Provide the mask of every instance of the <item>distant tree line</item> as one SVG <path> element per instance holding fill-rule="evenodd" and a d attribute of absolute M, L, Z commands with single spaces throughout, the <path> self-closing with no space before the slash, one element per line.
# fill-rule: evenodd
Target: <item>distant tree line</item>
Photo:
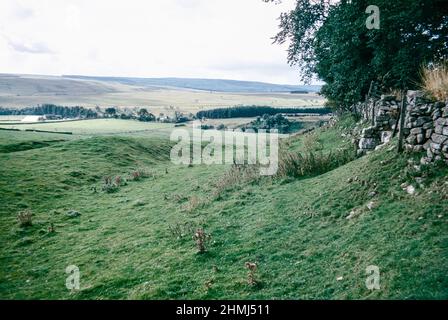
<path fill-rule="evenodd" d="M 33 107 L 29 107 L 17 109 L 7 108 L 0 107 L 0 115 L 49 115 L 60 116 L 63 118 L 86 118 L 86 119 L 98 117 L 98 113 L 91 109 L 77 106 L 73 107 L 60 106 L 52 104 L 44 104 L 37 106 Z"/>
<path fill-rule="evenodd" d="M 251 129 L 257 132 L 260 130 L 269 130 L 276 129 L 280 134 L 285 134 L 290 132 L 292 123 L 286 118 L 282 114 L 270 115 L 266 114 L 261 117 L 257 117 L 256 121 L 252 121 L 249 125 L 247 125 L 245 129 Z"/>
<path fill-rule="evenodd" d="M 221 108 L 201 111 L 196 114 L 196 117 L 199 119 L 205 118 L 214 119 L 237 118 L 244 117 L 260 117 L 265 115 L 288 114 L 316 114 L 323 115 L 331 113 L 331 110 L 328 108 L 277 108 L 262 106 L 239 106 L 237 107 L 225 108 Z"/>

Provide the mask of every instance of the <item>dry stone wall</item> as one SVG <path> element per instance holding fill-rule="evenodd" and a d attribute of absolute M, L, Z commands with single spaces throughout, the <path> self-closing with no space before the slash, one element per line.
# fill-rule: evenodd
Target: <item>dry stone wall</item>
<path fill-rule="evenodd" d="M 383 95 L 379 101 L 369 101 L 367 108 L 368 112 L 364 113 L 363 117 L 365 121 L 374 121 L 373 125 L 367 128 L 363 129 L 359 143 L 358 154 L 364 154 L 375 149 L 379 146 L 389 142 L 397 125 L 400 111 L 399 100 L 398 102 L 394 96 L 387 96 Z"/>
<path fill-rule="evenodd" d="M 406 113 L 405 124 L 405 131 L 406 141 L 405 148 L 410 151 L 421 152 L 426 150 L 426 156 L 422 159 L 422 163 L 427 163 L 440 160 L 448 161 L 448 108 L 446 102 L 431 102 L 425 99 L 422 93 L 418 91 L 410 91 L 408 94 L 408 109 Z"/>
<path fill-rule="evenodd" d="M 422 92 L 418 91 L 408 91 L 406 99 L 407 105 L 403 133 L 405 140 L 405 145 L 406 150 L 416 152 L 426 152 L 426 154 L 422 159 L 422 163 L 429 163 L 435 161 L 443 160 L 448 163 L 448 102 L 434 102 L 427 100 Z M 394 96 L 387 96 L 383 95 L 378 101 L 369 101 L 365 107 L 367 111 L 362 114 L 365 121 L 370 121 L 374 124 L 367 128 L 363 129 L 358 145 L 358 154 L 364 154 L 376 149 L 389 142 L 393 135 L 393 133 L 398 131 L 401 102 L 397 100 Z"/>

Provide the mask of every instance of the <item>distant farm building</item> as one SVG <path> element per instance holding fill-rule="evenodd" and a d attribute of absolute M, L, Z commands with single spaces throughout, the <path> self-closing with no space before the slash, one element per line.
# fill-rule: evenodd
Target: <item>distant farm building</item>
<path fill-rule="evenodd" d="M 23 122 L 42 122 L 46 120 L 46 118 L 45 116 L 41 116 L 29 115 L 31 116 L 26 116 L 20 121 Z"/>
<path fill-rule="evenodd" d="M 47 114 L 44 116 L 44 120 L 61 120 L 64 118 L 61 115 Z"/>

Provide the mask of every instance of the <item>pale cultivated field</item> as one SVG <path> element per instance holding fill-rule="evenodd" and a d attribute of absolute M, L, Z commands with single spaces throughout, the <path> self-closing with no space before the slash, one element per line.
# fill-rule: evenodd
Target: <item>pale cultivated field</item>
<path fill-rule="evenodd" d="M 13 115 L 0 115 L 0 123 L 5 122 L 19 122 L 26 116 L 22 116 L 18 115 L 19 116 Z"/>

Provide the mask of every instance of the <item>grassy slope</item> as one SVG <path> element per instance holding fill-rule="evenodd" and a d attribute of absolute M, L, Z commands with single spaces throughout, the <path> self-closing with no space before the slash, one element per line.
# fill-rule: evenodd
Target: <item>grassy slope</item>
<path fill-rule="evenodd" d="M 448 281 L 446 274 L 448 262 L 447 197 L 446 168 L 429 170 L 425 188 L 412 197 L 401 190 L 400 183 L 412 180 L 414 174 L 407 157 L 385 150 L 364 157 L 323 175 L 306 179 L 262 180 L 234 185 L 218 199 L 213 199 L 214 184 L 227 168 L 217 166 L 175 167 L 168 160 L 169 144 L 163 140 L 110 137 L 95 137 L 76 141 L 60 142 L 44 148 L 12 153 L 0 154 L 0 184 L 2 199 L 0 227 L 0 298 L 44 298 L 65 299 L 136 298 L 140 299 L 189 298 L 299 298 L 359 299 L 370 298 L 448 298 Z M 92 186 L 99 186 L 104 175 L 125 175 L 139 166 L 155 171 L 155 177 L 127 184 L 114 194 L 93 191 Z M 191 237 L 193 228 L 202 226 L 213 235 L 206 255 L 197 254 Z M 326 150 L 345 145 L 340 126 L 317 132 Z M 76 264 L 81 270 L 81 292 L 71 293 L 65 288 L 65 267 Z M 368 265 L 378 265 L 382 273 L 382 290 L 371 292 L 365 288 L 365 270 Z M 33 227 L 20 229 L 15 218 L 17 212 L 28 206 L 35 214 Z M 246 284 L 247 272 L 244 267 L 246 261 L 258 262 L 259 287 L 251 287 Z M 372 198 L 379 206 L 370 212 L 366 207 L 376 182 L 378 195 Z M 71 208 L 83 213 L 80 218 L 69 219 L 64 213 Z M 358 208 L 362 212 L 356 219 L 346 220 L 350 211 Z M 301 138 L 295 138 L 289 148 L 301 149 Z M 50 222 L 55 224 L 56 234 L 48 234 L 46 230 Z M 171 231 L 175 226 L 183 232 L 181 237 Z M 357 182 L 347 182 L 354 176 L 358 176 Z M 199 199 L 199 206 L 188 206 Z"/>

